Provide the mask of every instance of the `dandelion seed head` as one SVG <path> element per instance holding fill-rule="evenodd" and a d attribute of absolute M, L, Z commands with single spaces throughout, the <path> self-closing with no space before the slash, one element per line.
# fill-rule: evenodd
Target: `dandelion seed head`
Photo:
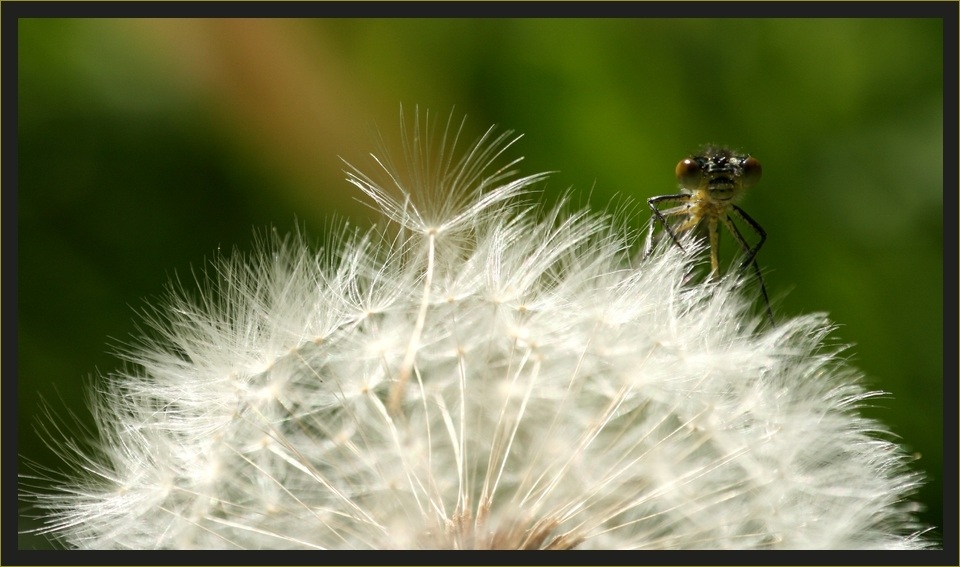
<path fill-rule="evenodd" d="M 99 436 L 88 447 L 65 435 L 59 449 L 70 472 L 58 492 L 32 494 L 47 521 L 45 531 L 76 548 L 307 548 L 311 549 L 490 548 L 531 549 L 928 548 L 909 497 L 921 482 L 882 425 L 858 415 L 858 407 L 872 396 L 827 339 L 832 325 L 821 315 L 800 316 L 767 328 L 751 309 L 750 289 L 733 277 L 696 284 L 686 283 L 704 245 L 689 239 L 682 250 L 667 243 L 639 263 L 637 240 L 620 215 L 537 207 L 529 192 L 545 175 L 518 176 L 504 153 L 516 139 L 491 129 L 461 151 L 463 123 L 438 126 L 416 115 L 399 163 L 377 156 L 378 176 L 351 167 L 347 177 L 393 225 L 362 232 L 343 230 L 338 243 L 315 253 L 299 235 L 261 237 L 256 254 L 221 257 L 187 284 L 177 279 L 165 300 L 142 315 L 150 333 L 120 352 L 127 368 L 105 377 L 92 405 Z"/>

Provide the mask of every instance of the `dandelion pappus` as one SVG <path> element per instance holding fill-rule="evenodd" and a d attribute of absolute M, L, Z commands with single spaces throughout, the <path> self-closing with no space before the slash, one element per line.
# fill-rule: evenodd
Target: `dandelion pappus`
<path fill-rule="evenodd" d="M 719 248 L 719 224 L 723 225 L 732 236 L 745 256 L 738 267 L 741 274 L 748 266 L 753 266 L 771 325 L 774 320 L 761 272 L 756 260 L 756 255 L 766 239 L 766 232 L 759 224 L 735 203 L 743 197 L 746 190 L 759 182 L 762 171 L 760 162 L 749 154 L 739 155 L 724 147 L 709 145 L 702 147 L 698 154 L 682 160 L 676 165 L 676 174 L 681 193 L 651 197 L 647 202 L 653 213 L 650 219 L 643 258 L 648 257 L 652 251 L 655 224 L 658 220 L 674 243 L 682 249 L 678 234 L 695 229 L 705 230 L 709 239 L 711 267 L 710 277 L 719 277 L 720 271 Z M 736 216 L 759 235 L 759 241 L 751 247 L 731 218 Z M 667 217 L 684 217 L 676 226 L 670 226 Z M 673 207 L 665 209 L 658 208 L 661 203 L 677 203 Z"/>

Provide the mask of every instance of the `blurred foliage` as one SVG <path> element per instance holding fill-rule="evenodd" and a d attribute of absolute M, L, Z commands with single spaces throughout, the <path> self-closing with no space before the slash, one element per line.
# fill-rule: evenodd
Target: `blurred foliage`
<path fill-rule="evenodd" d="M 364 224 L 373 217 L 344 179 L 342 157 L 357 165 L 376 147 L 377 129 L 388 142 L 397 138 L 400 109 L 431 109 L 432 117 L 467 114 L 471 137 L 493 123 L 526 134 L 511 155 L 526 155 L 522 171 L 558 170 L 544 188 L 547 201 L 572 187 L 575 202 L 601 208 L 632 199 L 631 222 L 639 229 L 649 217 L 642 199 L 675 191 L 674 164 L 706 141 L 727 144 L 749 151 L 763 162 L 764 178 L 742 205 L 770 235 L 759 257 L 779 316 L 826 310 L 837 324 L 836 341 L 855 344 L 847 353 L 875 388 L 892 393 L 867 411 L 891 426 L 930 479 L 921 493 L 925 522 L 942 527 L 943 231 L 942 27 L 939 20 L 910 19 L 458 20 L 57 20 L 21 20 L 19 27 L 19 453 L 54 469 L 56 460 L 37 432 L 42 397 L 59 417 L 71 412 L 86 420 L 84 387 L 122 364 L 109 351 L 136 332 L 134 312 L 159 295 L 174 273 L 187 279 L 219 250 L 250 249 L 254 228 L 289 231 L 299 224 L 319 243 L 335 216 Z M 25 536 L 20 546 L 44 546 L 43 539 Z M 36 525 L 25 514 L 20 529 Z"/>

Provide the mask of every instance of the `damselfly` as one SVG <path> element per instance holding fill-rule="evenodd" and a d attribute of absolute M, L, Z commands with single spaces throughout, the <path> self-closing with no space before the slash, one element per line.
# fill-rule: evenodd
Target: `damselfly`
<path fill-rule="evenodd" d="M 741 273 L 749 266 L 753 267 L 765 305 L 768 318 L 773 324 L 773 315 L 756 256 L 766 239 L 766 231 L 735 203 L 744 196 L 745 190 L 759 183 L 762 171 L 760 162 L 749 154 L 741 155 L 723 147 L 710 145 L 702 147 L 698 154 L 680 161 L 675 169 L 681 192 L 677 194 L 656 196 L 647 200 L 653 213 L 649 223 L 644 258 L 650 255 L 653 249 L 655 222 L 659 222 L 676 245 L 683 248 L 677 235 L 696 229 L 706 231 L 710 247 L 711 271 L 709 277 L 720 277 L 719 225 L 723 225 L 731 235 L 744 255 L 739 267 Z M 760 236 L 758 242 L 750 246 L 733 220 L 736 216 Z M 672 226 L 668 219 L 672 217 L 681 217 Z M 663 203 L 675 205 L 665 209 L 659 208 Z"/>

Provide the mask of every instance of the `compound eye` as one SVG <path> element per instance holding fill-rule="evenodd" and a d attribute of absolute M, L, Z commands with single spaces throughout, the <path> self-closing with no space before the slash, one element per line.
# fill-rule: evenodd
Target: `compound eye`
<path fill-rule="evenodd" d="M 741 180 L 744 187 L 748 187 L 757 184 L 761 178 L 762 170 L 760 162 L 755 157 L 748 157 L 742 164 Z"/>
<path fill-rule="evenodd" d="M 687 158 L 681 161 L 677 164 L 675 172 L 678 181 L 682 188 L 692 190 L 698 188 L 701 182 L 702 174 L 699 164 L 695 160 Z"/>

